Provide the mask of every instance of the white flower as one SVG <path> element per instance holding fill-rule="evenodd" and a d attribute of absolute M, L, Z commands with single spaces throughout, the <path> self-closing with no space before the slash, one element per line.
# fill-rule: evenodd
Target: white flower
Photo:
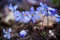
<path fill-rule="evenodd" d="M 54 32 L 51 30 L 49 30 L 49 34 L 50 36 L 54 36 Z"/>

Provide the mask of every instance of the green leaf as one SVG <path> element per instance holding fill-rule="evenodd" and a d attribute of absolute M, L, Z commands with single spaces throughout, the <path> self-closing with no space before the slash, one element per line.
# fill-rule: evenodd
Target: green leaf
<path fill-rule="evenodd" d="M 40 34 L 43 36 L 47 35 L 46 34 L 46 32 L 44 31 Z"/>

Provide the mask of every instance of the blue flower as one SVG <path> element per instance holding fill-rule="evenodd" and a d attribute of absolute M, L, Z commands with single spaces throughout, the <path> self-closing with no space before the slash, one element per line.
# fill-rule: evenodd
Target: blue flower
<path fill-rule="evenodd" d="M 25 30 L 21 30 L 19 34 L 21 38 L 22 36 L 22 38 L 25 37 L 27 35 L 27 31 Z"/>
<path fill-rule="evenodd" d="M 29 11 L 25 11 L 25 12 L 29 18 L 30 20 L 32 16 L 31 15 Z"/>
<path fill-rule="evenodd" d="M 9 9 L 9 10 L 14 11 L 17 9 L 18 5 L 13 6 L 10 2 Z"/>
<path fill-rule="evenodd" d="M 55 15 L 55 9 L 50 7 L 45 4 L 44 5 L 41 1 L 40 4 L 41 8 L 44 8 L 43 12 L 45 9 L 48 14 L 48 15 L 52 15 L 50 16 Z M 45 12 L 45 14 L 46 14 L 46 13 Z"/>
<path fill-rule="evenodd" d="M 4 38 L 10 39 L 11 35 L 10 36 L 10 32 L 12 32 L 12 29 L 10 27 L 8 31 L 7 31 L 4 29 L 3 28 Z"/>
<path fill-rule="evenodd" d="M 18 23 L 22 18 L 22 15 L 19 11 L 15 11 L 14 14 L 15 19 Z"/>
<path fill-rule="evenodd" d="M 10 10 L 12 10 L 13 12 L 14 8 L 10 2 L 9 9 Z"/>
<path fill-rule="evenodd" d="M 31 7 L 30 10 L 31 14 L 34 14 L 34 7 Z"/>
<path fill-rule="evenodd" d="M 37 20 L 40 20 L 40 16 L 36 15 L 39 13 L 37 12 L 36 11 L 33 17 L 32 15 L 32 19 L 31 19 L 34 24 Z"/>
<path fill-rule="evenodd" d="M 24 11 L 26 12 L 22 12 L 23 16 L 23 22 L 28 23 L 30 21 L 31 17 L 31 16 L 28 11 Z"/>

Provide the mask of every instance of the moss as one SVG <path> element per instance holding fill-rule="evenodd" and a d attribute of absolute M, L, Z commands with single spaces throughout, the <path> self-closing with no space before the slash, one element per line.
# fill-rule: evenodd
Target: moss
<path fill-rule="evenodd" d="M 47 35 L 46 34 L 46 32 L 44 31 L 40 34 L 43 36 Z"/>

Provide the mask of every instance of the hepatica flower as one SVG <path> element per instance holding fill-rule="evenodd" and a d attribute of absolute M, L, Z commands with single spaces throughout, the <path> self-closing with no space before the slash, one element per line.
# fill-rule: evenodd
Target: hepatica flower
<path fill-rule="evenodd" d="M 15 19 L 18 23 L 22 18 L 22 15 L 19 11 L 15 11 L 14 14 Z"/>
<path fill-rule="evenodd" d="M 33 17 L 32 15 L 32 19 L 31 19 L 34 24 L 37 20 L 40 20 L 40 16 L 36 15 L 38 14 L 38 11 L 36 11 L 34 15 Z"/>
<path fill-rule="evenodd" d="M 19 34 L 21 38 L 22 36 L 22 38 L 25 37 L 27 35 L 27 31 L 25 30 L 21 30 Z"/>
<path fill-rule="evenodd" d="M 48 12 L 48 15 L 53 16 L 51 15 L 55 15 L 55 11 L 57 11 L 55 9 L 50 7 L 45 4 L 44 5 L 41 1 L 40 4 L 41 8 L 45 8 L 43 9 L 46 10 L 47 13 L 44 13 L 47 15 Z"/>
<path fill-rule="evenodd" d="M 10 4 L 9 8 L 12 12 L 13 10 L 14 17 L 17 22 L 20 22 L 22 18 L 22 14 L 17 10 L 16 10 L 18 6 L 19 5 L 12 6 L 12 4 Z"/>
<path fill-rule="evenodd" d="M 4 28 L 3 30 L 4 36 L 4 38 L 10 39 L 11 37 L 10 32 L 12 32 L 12 29 L 10 27 L 7 32 Z"/>
<path fill-rule="evenodd" d="M 40 4 L 41 8 L 37 9 L 40 10 L 38 9 L 44 8 L 42 12 L 43 15 L 50 16 L 48 15 L 53 16 L 57 17 L 56 18 L 55 21 L 58 22 L 60 21 L 60 17 L 57 13 L 56 15 L 56 9 L 53 8 L 48 6 L 47 5 L 42 3 L 41 1 Z"/>
<path fill-rule="evenodd" d="M 30 10 L 31 15 L 35 15 L 34 14 L 35 10 L 34 12 L 34 7 L 31 7 Z"/>
<path fill-rule="evenodd" d="M 23 12 L 22 11 L 23 17 L 23 22 L 28 23 L 30 21 L 31 17 L 30 13 L 27 11 Z"/>
<path fill-rule="evenodd" d="M 31 15 L 29 11 L 25 11 L 25 12 L 27 15 L 30 20 L 32 16 Z"/>
<path fill-rule="evenodd" d="M 31 10 L 29 11 L 34 13 L 34 7 L 31 7 L 30 9 Z"/>
<path fill-rule="evenodd" d="M 9 10 L 13 11 L 14 9 L 14 8 L 10 2 L 9 9 Z"/>
<path fill-rule="evenodd" d="M 9 9 L 9 10 L 13 11 L 17 9 L 18 5 L 13 6 L 10 2 Z"/>

